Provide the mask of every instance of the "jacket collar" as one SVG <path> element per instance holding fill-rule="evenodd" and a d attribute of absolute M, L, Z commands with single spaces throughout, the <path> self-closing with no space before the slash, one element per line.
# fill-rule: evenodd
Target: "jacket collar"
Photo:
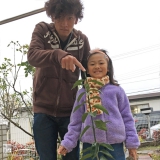
<path fill-rule="evenodd" d="M 73 28 L 72 33 L 73 31 L 71 41 L 76 38 L 78 38 L 78 31 L 77 30 Z M 52 32 L 54 33 L 52 34 L 56 34 L 57 38 L 59 36 L 57 35 L 54 23 L 50 23 L 50 27 Z"/>

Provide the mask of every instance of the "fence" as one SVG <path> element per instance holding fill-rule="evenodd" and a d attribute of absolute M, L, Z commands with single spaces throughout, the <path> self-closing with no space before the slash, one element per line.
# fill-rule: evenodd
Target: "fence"
<path fill-rule="evenodd" d="M 8 131 L 7 125 L 3 124 L 1 125 L 0 126 L 0 160 L 39 160 L 39 158 L 36 152 L 34 142 L 30 136 L 23 132 L 19 129 L 13 125 L 12 124 L 10 128 L 11 134 L 11 141 L 7 141 L 7 129 Z M 27 128 L 28 124 L 26 123 L 29 123 L 27 119 L 21 119 L 20 121 L 21 127 Z M 146 131 L 145 129 L 142 133 L 139 133 L 139 135 L 142 139 L 142 143 L 147 138 Z M 160 131 L 157 131 L 154 137 L 153 137 L 157 143 L 160 139 Z M 57 159 L 59 160 L 61 159 L 59 155 Z M 81 149 L 79 150 L 82 150 L 82 143 L 80 146 Z M 30 140 L 29 141 L 29 142 L 26 141 Z M 13 137 L 13 141 L 12 139 Z M 158 142 L 157 144 L 159 144 Z"/>
<path fill-rule="evenodd" d="M 35 149 L 35 145 L 33 140 L 31 136 L 27 134 L 17 127 L 12 124 L 10 124 L 10 128 L 7 128 L 8 125 L 2 124 L 4 125 L 0 125 L 0 160 L 31 160 L 29 159 L 37 160 L 39 159 L 38 155 Z M 29 118 L 21 118 L 19 119 L 11 119 L 16 123 L 17 123 L 25 130 L 31 134 L 32 134 L 32 124 Z"/>
<path fill-rule="evenodd" d="M 139 113 L 140 114 L 136 114 L 134 118 L 135 120 L 135 126 L 137 130 L 137 132 L 140 132 L 140 130 L 146 128 L 144 129 L 148 129 L 148 120 L 146 115 Z M 150 116 L 150 127 L 154 126 L 155 125 L 160 123 L 160 111 L 155 111 L 151 113 Z"/>
<path fill-rule="evenodd" d="M 6 153 L 7 152 L 7 148 L 8 147 L 4 148 L 6 143 L 7 143 L 7 137 L 6 133 L 7 133 L 6 127 L 8 127 L 4 124 L 0 125 L 0 160 L 7 160 L 7 155 L 3 153 Z"/>

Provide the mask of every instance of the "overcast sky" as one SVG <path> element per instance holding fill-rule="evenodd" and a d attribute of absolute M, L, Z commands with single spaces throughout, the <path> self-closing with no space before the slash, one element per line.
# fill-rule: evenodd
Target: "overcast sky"
<path fill-rule="evenodd" d="M 112 58 L 115 71 L 115 76 L 128 95 L 133 94 L 140 94 L 145 92 L 148 93 L 160 91 L 160 8 L 159 10 L 160 0 L 83 0 L 84 8 L 84 18 L 74 27 L 80 30 L 88 36 L 92 50 L 97 47 L 107 49 L 111 58 Z M 0 26 L 0 63 L 2 63 L 5 56 L 13 59 L 13 51 L 11 48 L 7 48 L 7 45 L 11 40 L 16 41 L 18 40 L 21 44 L 29 44 L 31 39 L 32 32 L 35 26 L 35 24 L 41 21 L 50 22 L 52 21 L 46 16 L 45 12 L 32 16 L 6 24 Z M 14 16 L 40 8 L 44 7 L 44 0 L 9 0 L 5 1 L 0 0 L 0 21 Z M 30 77 L 26 79 L 21 74 L 19 79 L 23 88 L 27 82 L 29 87 L 32 85 Z"/>

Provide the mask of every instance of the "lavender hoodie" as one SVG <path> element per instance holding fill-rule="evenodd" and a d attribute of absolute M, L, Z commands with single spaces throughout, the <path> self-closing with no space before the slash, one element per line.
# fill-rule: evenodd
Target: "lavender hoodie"
<path fill-rule="evenodd" d="M 102 143 L 114 144 L 117 143 L 125 142 L 126 149 L 127 148 L 136 148 L 140 145 L 137 133 L 135 127 L 135 123 L 132 116 L 128 99 L 124 91 L 120 86 L 116 86 L 111 84 L 106 84 L 101 90 L 101 97 L 102 105 L 108 110 L 109 114 L 110 115 L 108 115 L 104 113 L 95 117 L 95 119 L 100 119 L 104 121 L 110 121 L 106 124 L 107 126 L 107 131 L 99 130 L 101 129 L 96 129 L 96 138 L 97 142 Z M 77 100 L 75 101 L 70 120 L 70 123 L 68 127 L 68 131 L 65 135 L 63 141 L 62 139 L 61 145 L 65 147 L 68 151 L 69 152 L 77 145 L 77 141 L 79 138 L 81 132 L 87 125 L 91 126 L 91 120 L 90 116 L 87 116 L 87 117 L 84 123 L 82 123 L 82 116 L 85 112 L 86 108 L 85 110 L 86 105 L 81 106 L 79 109 L 74 112 L 73 111 L 76 106 L 83 103 L 86 99 L 86 95 L 84 93 L 84 95 L 79 102 Z M 91 127 L 85 132 L 85 133 L 80 140 L 84 142 L 92 144 L 94 141 L 93 132 Z M 84 87 L 77 92 L 77 95 L 76 100 L 82 92 L 86 92 L 85 91 Z"/>

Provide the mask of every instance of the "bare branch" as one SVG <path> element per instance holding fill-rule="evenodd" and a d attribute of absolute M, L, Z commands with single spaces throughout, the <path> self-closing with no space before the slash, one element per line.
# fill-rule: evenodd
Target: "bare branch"
<path fill-rule="evenodd" d="M 6 116 L 4 116 L 6 115 L 1 112 L 1 115 L 10 122 L 20 129 L 24 132 L 32 137 L 34 136 L 28 132 L 21 127 L 21 126 L 14 122 Z"/>

